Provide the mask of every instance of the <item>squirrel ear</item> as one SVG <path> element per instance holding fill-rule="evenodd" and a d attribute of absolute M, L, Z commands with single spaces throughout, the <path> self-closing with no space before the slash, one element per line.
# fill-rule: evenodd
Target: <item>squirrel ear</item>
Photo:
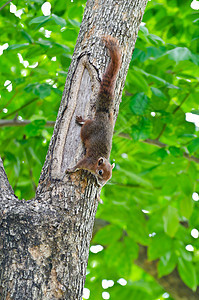
<path fill-rule="evenodd" d="M 98 160 L 98 165 L 99 165 L 103 164 L 104 160 L 101 156 Z"/>
<path fill-rule="evenodd" d="M 112 170 L 115 166 L 115 163 L 112 164 Z"/>

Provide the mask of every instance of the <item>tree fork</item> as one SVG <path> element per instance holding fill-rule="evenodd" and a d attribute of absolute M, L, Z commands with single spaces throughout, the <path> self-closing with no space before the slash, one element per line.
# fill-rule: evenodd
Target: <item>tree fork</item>
<path fill-rule="evenodd" d="M 86 269 L 90 243 L 96 210 L 98 205 L 97 197 L 98 187 L 94 176 L 84 171 L 79 171 L 73 174 L 65 174 L 65 170 L 75 164 L 83 156 L 83 148 L 80 138 L 80 128 L 75 123 L 75 116 L 79 114 L 85 117 L 94 115 L 95 98 L 99 87 L 99 81 L 108 63 L 109 57 L 108 52 L 101 40 L 102 35 L 112 35 L 118 39 L 122 52 L 122 65 L 117 81 L 115 93 L 115 120 L 118 113 L 122 91 L 140 23 L 143 15 L 147 0 L 136 0 L 132 1 L 126 0 L 88 0 L 85 11 L 71 65 L 69 70 L 63 95 L 54 131 L 41 175 L 35 199 L 27 201 L 21 201 L 16 198 L 9 184 L 2 165 L 0 163 L 0 200 L 1 204 L 0 247 L 0 298 L 4 300 L 43 299 L 47 300 L 58 299 L 77 300 L 81 299 L 86 275 Z"/>

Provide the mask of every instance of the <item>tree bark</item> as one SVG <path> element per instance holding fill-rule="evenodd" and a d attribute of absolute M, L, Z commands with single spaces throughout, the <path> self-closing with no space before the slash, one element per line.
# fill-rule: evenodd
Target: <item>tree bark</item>
<path fill-rule="evenodd" d="M 65 174 L 65 170 L 73 166 L 83 156 L 83 148 L 80 138 L 80 128 L 75 122 L 75 116 L 79 115 L 93 117 L 95 110 L 95 100 L 99 85 L 99 80 L 102 76 L 109 60 L 108 52 L 101 40 L 102 36 L 107 34 L 118 38 L 122 52 L 122 66 L 117 80 L 115 92 L 115 120 L 118 113 L 119 105 L 127 71 L 147 0 L 88 0 L 85 11 L 71 65 L 69 71 L 55 127 L 44 166 L 41 175 L 35 199 L 28 201 L 19 201 L 15 196 L 10 186 L 3 168 L 2 161 L 0 161 L 0 250 L 0 298 L 4 300 L 43 299 L 47 300 L 58 299 L 77 300 L 81 299 L 84 285 L 89 248 L 95 216 L 98 204 L 97 195 L 99 187 L 94 176 L 84 171 L 79 171 L 73 174 Z"/>

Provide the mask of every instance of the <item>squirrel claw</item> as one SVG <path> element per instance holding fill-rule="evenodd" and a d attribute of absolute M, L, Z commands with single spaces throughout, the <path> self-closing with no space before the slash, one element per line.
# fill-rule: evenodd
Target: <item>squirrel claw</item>
<path fill-rule="evenodd" d="M 65 173 L 72 173 L 76 171 L 76 168 L 69 168 L 65 170 Z"/>
<path fill-rule="evenodd" d="M 82 125 L 86 122 L 85 121 L 82 117 L 83 116 L 76 116 L 76 122 L 81 125 Z"/>

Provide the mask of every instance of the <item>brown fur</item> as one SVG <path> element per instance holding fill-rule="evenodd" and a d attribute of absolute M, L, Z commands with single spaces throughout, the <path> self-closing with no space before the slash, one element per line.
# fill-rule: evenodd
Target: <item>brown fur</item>
<path fill-rule="evenodd" d="M 78 162 L 76 166 L 69 171 L 75 171 L 79 169 L 86 169 L 95 174 L 100 184 L 103 185 L 111 178 L 113 165 L 110 164 L 108 160 L 111 150 L 112 139 L 113 129 L 113 110 L 114 92 L 117 75 L 119 71 L 121 63 L 121 53 L 119 48 L 119 44 L 116 38 L 109 36 L 104 36 L 103 40 L 106 46 L 109 50 L 111 60 L 102 79 L 96 102 L 96 112 L 94 120 L 85 120 L 81 117 L 76 117 L 76 122 L 82 125 L 81 134 L 81 139 L 85 146 L 86 150 L 86 154 L 84 158 Z"/>

